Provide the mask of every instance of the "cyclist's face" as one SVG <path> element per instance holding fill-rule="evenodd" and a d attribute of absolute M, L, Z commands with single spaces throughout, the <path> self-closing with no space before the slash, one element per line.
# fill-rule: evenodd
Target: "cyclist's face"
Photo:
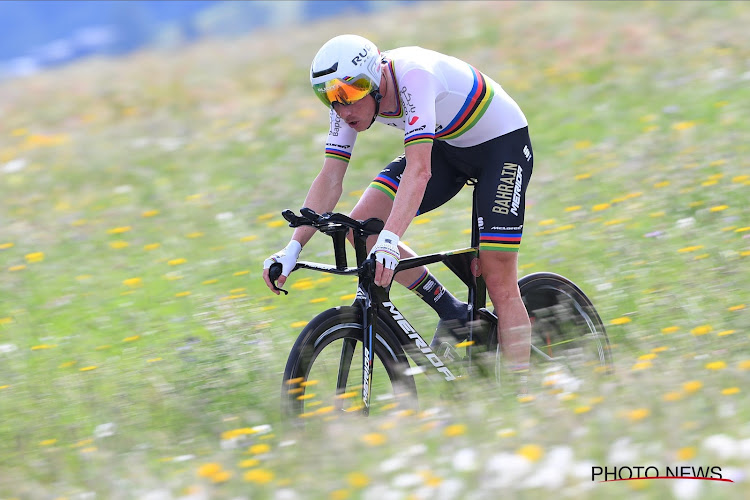
<path fill-rule="evenodd" d="M 373 97 L 368 95 L 364 98 L 349 105 L 344 105 L 337 102 L 333 103 L 333 109 L 349 126 L 358 132 L 364 131 L 371 125 L 375 111 L 375 102 Z"/>

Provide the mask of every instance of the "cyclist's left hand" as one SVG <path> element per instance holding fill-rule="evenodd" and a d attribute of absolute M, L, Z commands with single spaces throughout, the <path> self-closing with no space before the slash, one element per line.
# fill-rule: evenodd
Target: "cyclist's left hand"
<path fill-rule="evenodd" d="M 395 269 L 400 259 L 400 253 L 398 248 L 399 236 L 390 231 L 384 230 L 380 233 L 377 241 L 371 251 L 371 255 L 374 256 L 376 263 L 375 284 L 379 286 L 386 287 L 390 284 L 393 278 Z"/>

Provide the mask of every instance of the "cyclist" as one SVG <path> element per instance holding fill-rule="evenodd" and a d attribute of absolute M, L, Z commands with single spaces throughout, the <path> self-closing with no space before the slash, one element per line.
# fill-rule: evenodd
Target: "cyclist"
<path fill-rule="evenodd" d="M 391 282 L 399 258 L 416 256 L 400 239 L 415 216 L 439 207 L 455 196 L 470 178 L 476 181 L 480 238 L 480 262 L 487 289 L 499 316 L 498 335 L 506 365 L 518 375 L 519 390 L 523 392 L 530 351 L 530 322 L 517 285 L 518 250 L 522 236 L 526 191 L 534 162 L 527 121 L 517 103 L 496 82 L 467 63 L 456 58 L 419 47 L 406 47 L 380 52 L 372 42 L 360 36 L 347 34 L 332 38 L 319 49 L 311 64 L 311 83 L 315 94 L 329 109 L 330 124 L 323 166 L 310 188 L 303 205 L 321 213 L 332 211 L 342 194 L 342 183 L 358 134 L 368 129 L 376 121 L 404 130 L 404 153 L 396 158 L 376 176 L 349 215 L 356 219 L 379 218 L 385 221 L 384 231 L 368 240 L 368 249 L 377 261 L 375 283 L 386 288 Z M 467 304 L 454 297 L 425 267 L 400 271 L 394 279 L 421 297 L 440 317 L 434 343 L 445 332 L 461 327 L 467 316 Z M 263 278 L 273 292 L 268 269 L 273 262 L 281 262 L 284 270 L 278 281 L 282 286 L 315 230 L 309 226 L 296 228 L 288 245 L 264 261 Z"/>

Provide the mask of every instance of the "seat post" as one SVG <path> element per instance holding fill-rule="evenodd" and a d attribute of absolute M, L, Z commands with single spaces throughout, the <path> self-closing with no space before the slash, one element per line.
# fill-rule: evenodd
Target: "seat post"
<path fill-rule="evenodd" d="M 476 315 L 478 309 L 486 307 L 487 293 L 485 282 L 481 275 L 476 278 L 474 287 L 470 287 L 468 299 L 470 304 L 473 304 L 474 308 L 473 314 Z M 477 249 L 477 259 L 479 256 L 478 250 L 480 241 L 480 232 L 478 218 L 476 180 L 468 184 L 473 187 L 472 200 L 472 216 L 471 239 L 471 247 Z"/>
<path fill-rule="evenodd" d="M 474 248 L 478 248 L 479 244 L 480 236 L 478 224 L 477 199 L 476 181 L 468 185 L 471 185 L 473 190 L 472 197 L 472 219 L 471 236 L 471 240 L 470 245 Z"/>

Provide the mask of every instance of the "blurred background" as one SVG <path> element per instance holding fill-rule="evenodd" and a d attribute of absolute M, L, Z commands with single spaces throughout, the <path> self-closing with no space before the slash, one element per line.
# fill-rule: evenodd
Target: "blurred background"
<path fill-rule="evenodd" d="M 176 48 L 205 37 L 222 37 L 244 35 L 263 28 L 296 26 L 335 15 L 362 13 L 367 14 L 410 2 L 398 0 L 387 2 L 360 0 L 342 2 L 329 0 L 317 1 L 290 0 L 286 1 L 189 1 L 130 0 L 122 1 L 0 1 L 0 30 L 3 34 L 0 44 L 0 78 L 29 75 L 46 68 L 62 65 L 87 56 L 113 56 L 125 54 L 144 47 Z"/>
<path fill-rule="evenodd" d="M 212 2 L 200 1 L 0 2 L 0 498 L 211 499 L 499 498 L 746 499 L 750 465 L 750 204 L 750 4 L 746 2 L 467 1 L 453 2 Z M 352 279 L 301 272 L 289 277 L 289 296 L 273 296 L 260 278 L 263 260 L 286 245 L 292 233 L 280 211 L 299 208 L 322 162 L 329 115 L 310 90 L 308 73 L 312 56 L 326 40 L 345 31 L 369 37 L 381 50 L 416 44 L 460 57 L 498 81 L 519 104 L 529 120 L 535 156 L 518 275 L 550 270 L 570 278 L 590 296 L 608 329 L 616 374 L 606 377 L 584 362 L 584 383 L 535 367 L 533 400 L 520 404 L 492 384 L 470 382 L 461 399 L 446 398 L 419 377 L 421 412 L 407 415 L 383 400 L 378 419 L 344 421 L 322 410 L 309 417 L 318 431 L 302 438 L 289 431 L 279 412 L 284 367 L 299 332 L 322 310 L 352 303 L 356 289 Z M 466 188 L 447 204 L 414 220 L 403 238 L 418 254 L 467 246 L 472 192 Z M 403 151 L 403 133 L 375 125 L 357 143 L 337 211 L 348 212 L 382 166 Z M 736 484 L 694 481 L 685 490 L 671 482 L 593 483 L 591 467 L 619 465 L 719 466 Z M 437 316 L 411 292 L 395 286 L 390 297 L 427 340 L 434 332 Z M 333 262 L 330 240 L 321 234 L 304 247 L 304 260 Z M 466 291 L 444 266 L 430 269 L 457 297 Z"/>

